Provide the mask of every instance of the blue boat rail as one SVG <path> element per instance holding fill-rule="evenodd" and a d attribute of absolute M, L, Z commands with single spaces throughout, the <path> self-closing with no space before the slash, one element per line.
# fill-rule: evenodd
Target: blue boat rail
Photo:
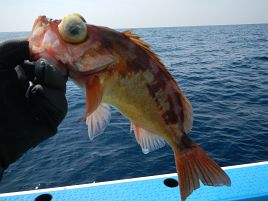
<path fill-rule="evenodd" d="M 145 177 L 112 181 L 61 187 L 37 190 L 0 194 L 0 201 L 160 201 L 164 200 L 171 201 L 180 201 L 180 196 L 177 179 L 177 173 L 173 174 L 169 174 Z M 201 185 L 200 189 L 195 190 L 187 199 L 186 201 L 258 201 L 268 201 L 268 161 L 264 162 L 255 163 L 225 167 L 223 168 L 229 175 L 232 181 L 232 187 L 210 187 Z"/>

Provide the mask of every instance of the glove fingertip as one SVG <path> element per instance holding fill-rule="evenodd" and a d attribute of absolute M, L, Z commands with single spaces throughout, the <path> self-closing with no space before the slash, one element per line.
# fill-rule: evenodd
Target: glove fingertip
<path fill-rule="evenodd" d="M 31 95 L 39 96 L 44 94 L 44 89 L 42 85 L 38 84 L 34 86 L 31 90 Z"/>

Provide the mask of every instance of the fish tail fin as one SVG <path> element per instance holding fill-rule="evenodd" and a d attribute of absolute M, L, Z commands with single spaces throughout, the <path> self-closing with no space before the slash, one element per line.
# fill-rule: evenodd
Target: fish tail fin
<path fill-rule="evenodd" d="M 187 148 L 180 150 L 175 150 L 175 155 L 176 167 L 179 179 L 179 184 L 181 199 L 183 201 L 191 194 L 193 190 L 200 188 L 199 180 L 201 180 L 204 185 L 213 186 L 218 186 L 225 185 L 230 186 L 231 184 L 230 178 L 228 176 L 213 160 L 209 158 L 202 148 L 196 144 L 192 144 L 191 148 Z"/>

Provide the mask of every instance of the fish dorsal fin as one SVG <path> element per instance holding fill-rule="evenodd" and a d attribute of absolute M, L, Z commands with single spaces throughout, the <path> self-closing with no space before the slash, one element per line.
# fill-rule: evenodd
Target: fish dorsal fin
<path fill-rule="evenodd" d="M 95 111 L 90 115 L 86 118 L 86 123 L 88 126 L 88 132 L 89 138 L 91 141 L 97 136 L 103 133 L 104 130 L 107 126 L 110 121 L 111 117 L 111 114 L 109 105 L 104 103 L 101 103 Z"/>
<path fill-rule="evenodd" d="M 109 105 L 106 104 L 101 102 L 102 101 L 103 91 L 98 77 L 94 77 L 89 80 L 88 81 L 86 87 L 86 114 L 85 112 L 86 123 L 88 126 L 88 133 L 90 140 L 92 140 L 98 135 L 102 133 L 108 124 L 110 120 L 111 117 Z"/>
<path fill-rule="evenodd" d="M 161 66 L 165 68 L 164 64 L 161 61 L 157 55 L 151 50 L 150 46 L 146 42 L 142 41 L 138 35 L 133 33 L 129 30 L 125 31 L 121 33 L 123 34 L 132 40 L 134 43 L 143 48 L 152 59 Z"/>
<path fill-rule="evenodd" d="M 165 66 L 161 61 L 159 57 L 151 50 L 150 46 L 146 42 L 142 41 L 138 35 L 133 33 L 129 30 L 125 31 L 121 33 L 126 36 L 137 45 L 141 47 L 150 57 L 158 66 L 163 72 L 164 74 L 165 72 L 169 79 L 170 80 L 174 83 L 173 84 L 177 85 L 176 81 L 175 80 L 170 74 Z"/>
<path fill-rule="evenodd" d="M 146 130 L 139 126 L 133 123 L 132 122 L 131 127 L 134 131 L 137 142 L 139 143 L 144 154 L 148 154 L 150 152 L 161 148 L 165 146 L 165 140 L 163 139 L 159 136 L 151 132 Z"/>

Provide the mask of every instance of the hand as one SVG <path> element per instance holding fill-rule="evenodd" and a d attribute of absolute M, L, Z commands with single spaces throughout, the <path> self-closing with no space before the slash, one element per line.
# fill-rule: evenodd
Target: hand
<path fill-rule="evenodd" d="M 25 95 L 29 102 L 31 106 L 31 111 L 34 116 L 40 119 L 45 122 L 53 128 L 57 128 L 57 127 L 66 115 L 67 109 L 67 102 L 65 97 L 67 77 L 63 76 L 60 72 L 50 65 L 43 58 L 34 63 L 30 62 L 24 62 L 21 66 L 17 66 L 15 69 L 17 73 L 20 80 L 26 80 L 32 84 L 26 90 Z"/>
<path fill-rule="evenodd" d="M 24 61 L 30 59 L 29 48 L 28 41 L 10 41 L 0 44 L 0 129 L 0 177 L 2 172 L 13 162 L 17 160 L 21 155 L 29 149 L 37 145 L 44 140 L 52 136 L 57 132 L 57 128 L 65 116 L 67 111 L 67 102 L 65 96 L 67 78 L 44 60 L 40 60 L 36 62 Z"/>

